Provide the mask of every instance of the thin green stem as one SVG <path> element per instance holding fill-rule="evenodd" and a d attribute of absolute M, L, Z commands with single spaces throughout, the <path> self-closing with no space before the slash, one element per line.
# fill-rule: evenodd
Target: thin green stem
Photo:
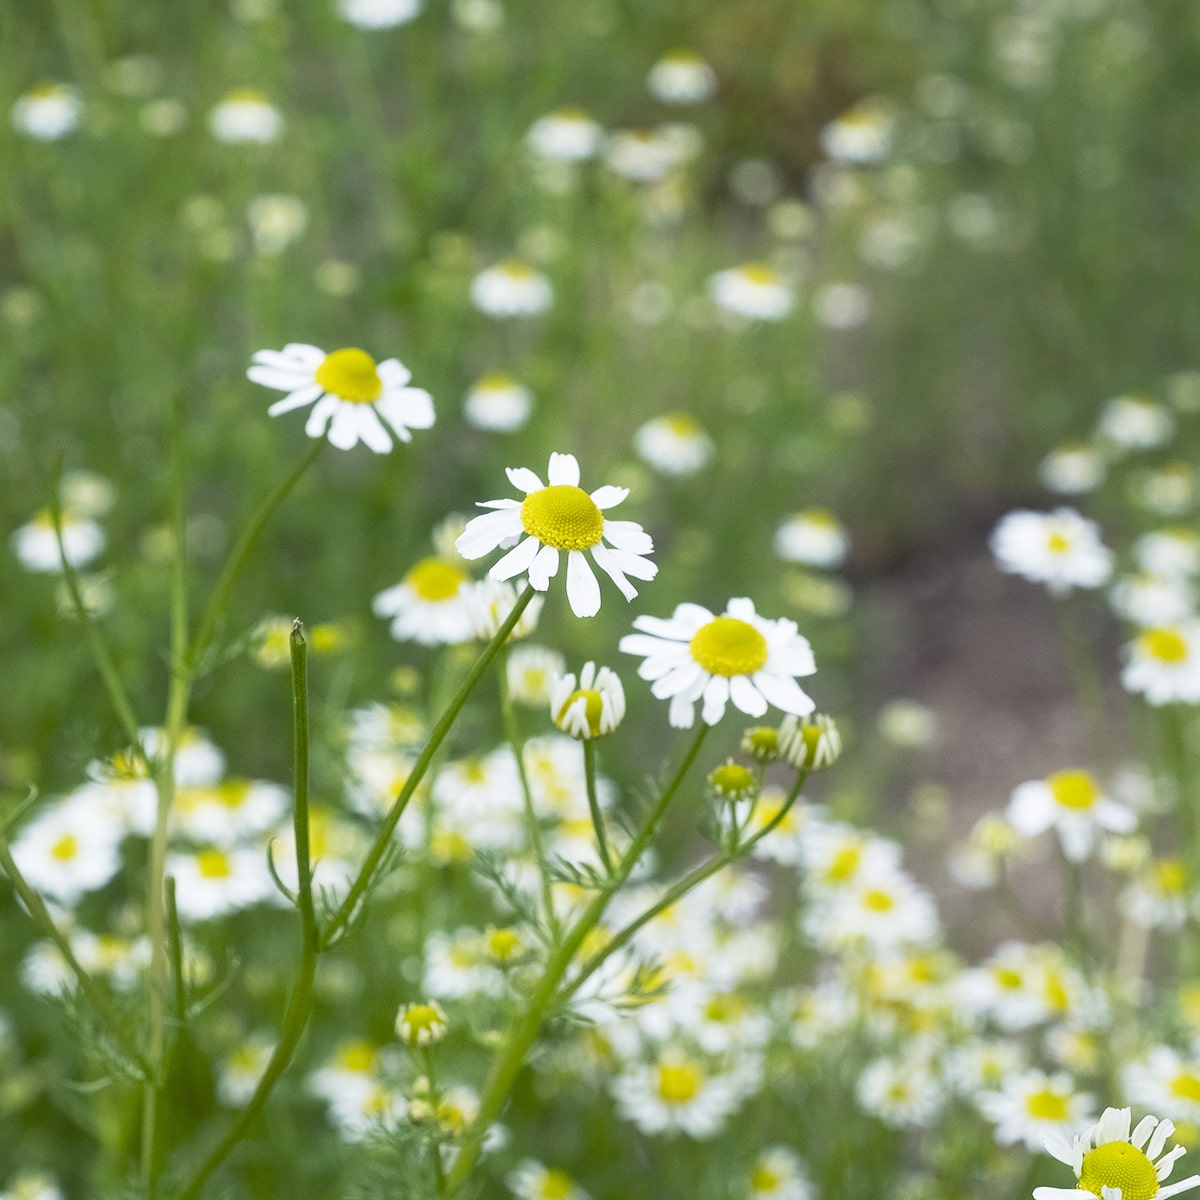
<path fill-rule="evenodd" d="M 183 963 L 182 938 L 176 899 L 176 881 L 173 875 L 166 875 L 165 880 L 167 926 L 173 985 L 174 1017 L 181 1029 L 186 1020 L 186 987 Z"/>
<path fill-rule="evenodd" d="M 68 940 L 55 923 L 40 896 L 24 878 L 13 858 L 7 840 L 0 834 L 0 864 L 9 878 L 15 891 L 41 932 L 52 941 L 78 982 L 81 990 L 123 1054 L 148 1078 L 152 1073 L 151 1064 L 126 1033 L 116 1012 L 102 988 L 94 981 L 79 962 Z"/>
<path fill-rule="evenodd" d="M 611 876 L 613 869 L 613 863 L 605 829 L 605 825 L 598 798 L 596 757 L 594 740 L 586 737 L 583 741 L 586 793 L 601 860 L 607 873 Z"/>
<path fill-rule="evenodd" d="M 579 920 L 572 926 L 551 956 L 536 990 L 528 1001 L 493 1062 L 472 1129 L 476 1135 L 463 1145 L 446 1180 L 444 1195 L 453 1196 L 466 1181 L 479 1158 L 483 1136 L 501 1112 L 528 1052 L 539 1032 L 546 1014 L 557 994 L 560 982 L 582 944 L 601 919 L 610 900 L 624 883 L 657 832 L 668 806 L 684 780 L 703 743 L 708 727 L 702 724 L 682 761 L 622 857 L 609 884 L 595 896 Z"/>
<path fill-rule="evenodd" d="M 313 987 L 319 954 L 319 935 L 312 898 L 309 846 L 308 771 L 309 749 L 306 649 L 301 623 L 297 620 L 293 625 L 291 640 L 295 789 L 294 822 L 298 886 L 298 908 L 301 921 L 301 948 L 298 975 L 291 992 L 279 1039 L 262 1077 L 249 1101 L 222 1139 L 200 1166 L 190 1181 L 177 1195 L 176 1200 L 196 1200 L 210 1177 L 236 1147 L 265 1107 L 278 1081 L 290 1064 L 309 1019 L 313 1005 Z"/>
<path fill-rule="evenodd" d="M 330 919 L 320 937 L 320 945 L 323 950 L 333 944 L 355 914 L 361 901 L 389 847 L 394 830 L 417 787 L 424 777 L 434 756 L 449 732 L 472 692 L 506 642 L 534 595 L 533 587 L 527 586 L 519 596 L 512 610 L 475 662 L 447 708 L 434 727 L 409 776 L 381 825 L 380 829 L 355 879 L 342 903 Z"/>
<path fill-rule="evenodd" d="M 196 670 L 215 633 L 218 622 L 225 609 L 231 589 L 247 563 L 261 535 L 272 516 L 317 458 L 325 443 L 323 439 L 317 439 L 295 468 L 263 502 L 243 531 L 224 567 L 198 625 L 187 652 L 186 661 L 191 671 Z"/>
<path fill-rule="evenodd" d="M 515 759 L 522 796 L 524 815 L 531 850 L 539 873 L 545 919 L 552 937 L 557 938 L 561 929 L 554 907 L 553 893 L 539 820 L 534 805 L 524 754 L 524 741 L 521 735 L 518 718 L 508 686 L 505 655 L 501 654 L 497 660 L 497 677 L 504 730 Z"/>
<path fill-rule="evenodd" d="M 426 1046 L 421 1048 L 420 1054 L 429 1086 L 429 1092 L 435 1115 L 435 1124 L 437 1119 L 436 1115 L 441 1099 L 435 1056 L 432 1047 Z M 442 1161 L 440 1140 L 435 1136 L 430 1145 L 431 1158 L 437 1194 L 441 1194 L 445 1186 L 445 1174 Z"/>

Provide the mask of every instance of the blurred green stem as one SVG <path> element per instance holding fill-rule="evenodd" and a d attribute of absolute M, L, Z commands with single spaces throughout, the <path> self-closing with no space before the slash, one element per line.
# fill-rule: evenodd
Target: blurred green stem
<path fill-rule="evenodd" d="M 344 900 L 321 933 L 320 948 L 325 949 L 334 943 L 352 919 L 390 845 L 395 828 L 415 791 L 424 777 L 432 760 L 463 708 L 470 695 L 508 639 L 533 597 L 534 589 L 528 584 L 516 601 L 512 610 L 477 659 L 447 708 L 435 726 L 394 803 L 385 817 L 376 838 Z"/>
<path fill-rule="evenodd" d="M 544 1019 L 558 992 L 559 985 L 580 947 L 601 919 L 612 897 L 625 882 L 657 832 L 668 806 L 683 782 L 699 751 L 709 727 L 702 723 L 682 761 L 619 862 L 612 878 L 597 895 L 551 956 L 538 985 L 493 1062 L 472 1131 L 476 1135 L 465 1142 L 445 1182 L 444 1195 L 452 1196 L 462 1187 L 474 1168 L 482 1149 L 482 1139 L 502 1110 L 522 1065 L 541 1028 Z"/>
<path fill-rule="evenodd" d="M 611 875 L 613 868 L 613 863 L 605 829 L 604 819 L 600 807 L 597 788 L 597 772 L 594 739 L 586 737 L 583 741 L 583 748 L 587 797 L 593 825 L 602 862 L 607 873 Z"/>

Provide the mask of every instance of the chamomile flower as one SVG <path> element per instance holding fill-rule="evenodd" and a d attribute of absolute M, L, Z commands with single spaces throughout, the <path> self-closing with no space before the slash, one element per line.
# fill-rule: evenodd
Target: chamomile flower
<path fill-rule="evenodd" d="M 543 708 L 549 704 L 554 684 L 565 672 L 565 660 L 559 652 L 540 645 L 525 645 L 514 649 L 508 654 L 505 666 L 505 673 L 511 697 L 516 702 L 531 708 Z"/>
<path fill-rule="evenodd" d="M 533 316 L 546 311 L 553 303 L 553 291 L 550 281 L 542 274 L 523 262 L 509 259 L 488 267 L 475 276 L 470 287 L 470 297 L 475 307 L 485 314 L 495 318 L 507 318 Z"/>
<path fill-rule="evenodd" d="M 1095 778 L 1087 771 L 1071 769 L 1055 772 L 1045 779 L 1023 783 L 1014 790 L 1006 815 L 1013 827 L 1025 837 L 1035 837 L 1051 828 L 1056 828 L 1065 857 L 1074 862 L 1084 861 L 1091 854 L 1102 831 L 1128 833 L 1136 827 L 1136 817 L 1132 810 L 1107 796 Z"/>
<path fill-rule="evenodd" d="M 230 1108 L 239 1108 L 248 1102 L 265 1072 L 275 1047 L 274 1034 L 261 1032 L 241 1041 L 221 1063 L 217 1071 L 216 1089 L 219 1102 Z"/>
<path fill-rule="evenodd" d="M 475 638 L 484 641 L 490 641 L 509 617 L 517 601 L 517 592 L 510 582 L 487 578 L 470 585 L 466 593 L 466 600 Z M 536 630 L 543 603 L 542 596 L 534 596 L 518 620 L 510 636 L 510 642 L 529 636 Z"/>
<path fill-rule="evenodd" d="M 710 726 L 719 722 L 730 699 L 738 710 L 754 718 L 763 716 L 771 704 L 790 714 L 806 715 L 815 705 L 794 680 L 816 672 L 810 643 L 798 634 L 795 623 L 786 619 L 770 620 L 759 616 L 749 598 L 732 599 L 719 617 L 697 604 L 680 604 L 668 620 L 643 615 L 635 619 L 633 627 L 641 632 L 621 638 L 620 650 L 643 657 L 638 673 L 641 678 L 653 681 L 652 692 L 657 698 L 670 700 L 669 719 L 672 726 L 686 729 L 694 723 L 696 701 L 702 701 L 702 721 Z"/>
<path fill-rule="evenodd" d="M 893 119 L 886 107 L 879 101 L 863 100 L 826 125 L 820 135 L 821 148 L 828 157 L 836 161 L 859 165 L 874 163 L 883 159 L 891 149 L 893 134 Z"/>
<path fill-rule="evenodd" d="M 527 423 L 533 408 L 533 396 L 529 389 L 508 376 L 501 374 L 490 374 L 481 378 L 472 385 L 465 398 L 463 411 L 467 423 L 474 428 L 487 432 L 510 433 L 518 431 Z"/>
<path fill-rule="evenodd" d="M 669 53 L 654 64 L 647 77 L 647 85 L 652 95 L 665 103 L 681 105 L 699 103 L 711 98 L 715 94 L 717 79 L 712 67 L 694 52 L 687 50 L 677 50 Z"/>
<path fill-rule="evenodd" d="M 223 847 L 264 832 L 281 819 L 290 806 L 290 798 L 286 789 L 272 782 L 229 779 L 219 784 L 178 790 L 172 812 L 173 831 L 192 841 L 209 842 Z"/>
<path fill-rule="evenodd" d="M 1102 410 L 1098 425 L 1098 435 L 1115 446 L 1128 450 L 1155 448 L 1168 442 L 1174 434 L 1175 422 L 1171 412 L 1163 406 L 1146 397 L 1136 396 L 1118 396 L 1108 401 Z"/>
<path fill-rule="evenodd" d="M 468 576 L 457 564 L 438 557 L 426 557 L 407 571 L 400 583 L 377 594 L 371 605 L 376 616 L 391 619 L 390 634 L 396 641 L 413 641 L 425 645 L 454 645 L 473 640 L 473 626 L 467 600 Z"/>
<path fill-rule="evenodd" d="M 445 1012 L 435 999 L 402 1005 L 395 1020 L 396 1035 L 404 1045 L 414 1049 L 434 1045 L 444 1040 L 449 1028 L 449 1022 Z"/>
<path fill-rule="evenodd" d="M 707 288 L 713 302 L 726 311 L 750 320 L 773 321 L 782 320 L 792 311 L 795 301 L 793 289 L 779 273 L 765 263 L 749 263 L 717 272 L 709 278 Z"/>
<path fill-rule="evenodd" d="M 753 1161 L 743 1194 L 743 1200 L 812 1200 L 813 1190 L 802 1160 L 795 1152 L 785 1146 L 771 1146 L 762 1150 Z"/>
<path fill-rule="evenodd" d="M 1142 572 L 1123 576 L 1115 581 L 1109 595 L 1110 606 L 1118 615 L 1144 628 L 1166 626 L 1186 620 L 1196 609 L 1196 598 L 1190 581 L 1182 575 Z"/>
<path fill-rule="evenodd" d="M 1143 1057 L 1126 1065 L 1121 1073 L 1122 1088 L 1132 1101 L 1148 1109 L 1169 1109 L 1183 1119 L 1193 1123 L 1200 1121 L 1200 1062 L 1195 1055 L 1185 1056 L 1165 1044 L 1152 1047 Z"/>
<path fill-rule="evenodd" d="M 1068 1142 L 1063 1131 L 1047 1131 L 1044 1142 L 1045 1151 L 1072 1168 L 1078 1181 L 1076 1188 L 1038 1187 L 1033 1192 L 1034 1200 L 1079 1200 L 1090 1197 L 1100 1197 L 1104 1200 L 1162 1200 L 1200 1186 L 1200 1174 L 1164 1187 L 1160 1186 L 1171 1176 L 1175 1161 L 1185 1153 L 1184 1147 L 1177 1145 L 1164 1154 L 1167 1140 L 1176 1129 L 1172 1121 L 1147 1115 L 1131 1130 L 1131 1109 L 1110 1108 L 1105 1110 L 1097 1123 Z"/>
<path fill-rule="evenodd" d="M 1172 703 L 1200 704 L 1200 619 L 1192 618 L 1177 624 L 1154 627 L 1143 630 L 1126 648 L 1126 663 L 1122 672 L 1122 684 L 1126 690 L 1144 696 L 1146 702 L 1156 707 Z"/>
<path fill-rule="evenodd" d="M 28 571 L 39 573 L 59 572 L 62 568 L 62 555 L 73 569 L 85 566 L 103 551 L 106 541 L 102 528 L 92 518 L 66 511 L 62 511 L 62 551 L 61 556 L 52 514 L 48 510 L 38 513 L 30 522 L 16 530 L 10 538 L 13 550 L 21 564 Z"/>
<path fill-rule="evenodd" d="M 510 1192 L 520 1200 L 590 1200 L 589 1195 L 564 1171 L 548 1167 L 533 1159 L 524 1159 L 510 1172 L 505 1181 Z"/>
<path fill-rule="evenodd" d="M 338 0 L 337 8 L 340 16 L 349 23 L 359 28 L 372 30 L 394 28 L 411 22 L 422 10 L 422 0 Z"/>
<path fill-rule="evenodd" d="M 52 141 L 65 137 L 78 126 L 83 107 L 81 99 L 75 89 L 63 84 L 49 83 L 34 88 L 19 97 L 13 105 L 10 113 L 12 125 L 16 131 L 37 140 Z"/>
<path fill-rule="evenodd" d="M 906 1057 L 901 1059 L 879 1058 L 870 1063 L 859 1078 L 856 1088 L 856 1100 L 865 1111 L 891 1127 L 926 1126 L 932 1122 L 942 1103 L 942 1090 L 926 1063 L 920 1059 Z"/>
<path fill-rule="evenodd" d="M 1200 573 L 1200 535 L 1192 528 L 1157 529 L 1138 538 L 1133 548 L 1135 558 L 1142 569 L 1157 574 L 1172 577 L 1190 576 Z"/>
<path fill-rule="evenodd" d="M 1102 483 L 1105 475 L 1105 466 L 1102 458 L 1093 447 L 1086 443 L 1072 443 L 1060 447 L 1050 452 L 1042 461 L 1039 468 L 1039 477 L 1043 485 L 1049 490 L 1062 495 L 1075 495 L 1091 492 Z"/>
<path fill-rule="evenodd" d="M 556 162 L 577 163 L 593 158 L 598 153 L 603 141 L 603 130 L 584 110 L 576 108 L 563 108 L 542 116 L 535 121 L 526 134 L 526 143 L 536 156 Z"/>
<path fill-rule="evenodd" d="M 1070 1130 L 1088 1122 L 1092 1108 L 1092 1096 L 1076 1092 L 1069 1076 L 1061 1073 L 1049 1075 L 1039 1071 L 1029 1071 L 1009 1079 L 1000 1090 L 979 1095 L 978 1103 L 982 1113 L 995 1125 L 994 1136 L 1000 1145 L 1023 1143 L 1028 1150 L 1040 1150 L 1044 1138 L 1055 1135 L 1062 1140 Z M 1050 1196 L 1059 1194 L 1051 1189 Z"/>
<path fill-rule="evenodd" d="M 1010 513 L 1001 520 L 991 536 L 991 548 L 1000 569 L 1046 585 L 1053 595 L 1064 595 L 1074 588 L 1089 588 L 1101 586 L 1107 581 L 1112 569 L 1112 552 L 1100 542 L 1098 527 L 1071 508 L 1060 508 L 1048 514 L 1019 510 Z"/>
<path fill-rule="evenodd" d="M 528 468 L 508 469 L 511 484 L 526 494 L 523 501 L 504 499 L 479 504 L 496 511 L 472 519 L 455 544 L 462 557 L 473 560 L 502 547 L 512 547 L 490 570 L 489 577 L 500 582 L 527 572 L 530 584 L 538 591 L 546 591 L 559 569 L 561 551 L 567 554 L 567 595 L 573 612 L 580 617 L 594 616 L 601 604 L 600 588 L 585 553 L 607 573 L 628 600 L 638 593 L 627 577 L 650 581 L 657 573 L 657 565 L 645 557 L 654 550 L 650 536 L 636 522 L 608 520 L 603 513 L 626 499 L 628 489 L 607 485 L 587 494 L 579 486 L 579 464 L 573 455 L 553 453 L 549 459 L 548 486 Z"/>
<path fill-rule="evenodd" d="M 180 916 L 186 920 L 205 921 L 273 899 L 278 895 L 268 872 L 265 855 L 257 849 L 222 848 L 210 846 L 193 851 L 179 851 L 168 855 L 166 869 L 177 880 L 177 902 Z"/>
<path fill-rule="evenodd" d="M 9 1179 L 4 1191 L 0 1193 L 0 1200 L 64 1200 L 64 1194 L 56 1179 L 51 1175 L 38 1171 L 20 1171 Z"/>
<path fill-rule="evenodd" d="M 586 740 L 611 732 L 620 724 L 625 712 L 625 698 L 620 678 L 609 667 L 601 666 L 598 670 L 592 661 L 583 666 L 577 685 L 575 673 L 567 673 L 557 680 L 551 691 L 550 702 L 551 718 L 558 727 L 577 740 Z"/>
<path fill-rule="evenodd" d="M 1120 899 L 1120 912 L 1131 922 L 1146 928 L 1180 929 L 1187 917 L 1194 894 L 1184 862 L 1176 857 L 1155 858 L 1139 872 L 1122 893 Z M 1148 1107 L 1165 1107 L 1146 1100 L 1141 1100 Z M 1196 1098 L 1200 1102 L 1200 1089 Z M 1200 1118 L 1200 1111 L 1195 1115 Z"/>
<path fill-rule="evenodd" d="M 310 438 L 325 437 L 339 449 L 348 450 L 361 441 L 376 453 L 387 453 L 393 448 L 393 437 L 405 442 L 411 441 L 411 430 L 431 428 L 435 419 L 432 399 L 427 391 L 407 386 L 412 374 L 395 358 L 376 363 L 363 349 L 343 348 L 327 354 L 313 345 L 290 343 L 281 351 L 264 350 L 256 352 L 247 374 L 251 381 L 288 393 L 267 410 L 273 416 L 313 404 L 304 429 Z"/>
<path fill-rule="evenodd" d="M 674 1048 L 666 1048 L 655 1062 L 648 1064 L 631 1063 L 612 1083 L 611 1089 L 621 1115 L 644 1133 L 654 1135 L 683 1133 L 692 1138 L 704 1139 L 716 1136 L 743 1099 L 743 1088 L 730 1076 L 711 1072 L 703 1060 Z"/>
<path fill-rule="evenodd" d="M 277 140 L 282 133 L 284 122 L 281 112 L 261 93 L 253 89 L 243 88 L 229 92 L 210 112 L 208 122 L 210 133 L 220 141 L 228 143 L 253 143 L 266 144 Z"/>
<path fill-rule="evenodd" d="M 843 564 L 849 548 L 849 538 L 844 528 L 834 515 L 825 509 L 807 509 L 788 516 L 777 528 L 774 537 L 774 548 L 777 555 L 785 561 L 821 568 L 836 568 Z"/>
<path fill-rule="evenodd" d="M 104 887 L 118 871 L 121 862 L 119 846 L 123 831 L 118 823 L 87 805 L 85 792 L 78 794 L 85 799 L 66 802 L 44 809 L 22 827 L 12 842 L 11 854 L 20 871 L 32 888 L 42 895 L 69 906 L 77 903 L 84 894 Z"/>
<path fill-rule="evenodd" d="M 711 461 L 714 451 L 712 439 L 690 415 L 677 412 L 654 418 L 642 425 L 633 436 L 634 448 L 639 457 L 655 470 L 664 475 L 676 477 L 686 477 L 699 472 Z"/>
<path fill-rule="evenodd" d="M 617 131 L 608 140 L 605 159 L 607 166 L 616 173 L 636 183 L 649 184 L 657 183 L 683 163 L 687 157 L 682 148 L 667 130 L 634 129 Z"/>

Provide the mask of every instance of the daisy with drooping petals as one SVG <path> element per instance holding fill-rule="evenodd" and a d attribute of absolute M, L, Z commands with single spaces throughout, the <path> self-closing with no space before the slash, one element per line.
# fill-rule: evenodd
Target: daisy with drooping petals
<path fill-rule="evenodd" d="M 363 349 L 343 348 L 327 354 L 313 345 L 290 343 L 281 351 L 263 350 L 256 353 L 247 374 L 251 381 L 288 393 L 267 410 L 273 416 L 312 404 L 305 431 L 312 438 L 326 437 L 339 449 L 348 450 L 361 441 L 377 454 L 391 451 L 394 437 L 406 442 L 411 441 L 411 429 L 430 429 L 435 419 L 432 399 L 427 391 L 407 386 L 412 374 L 394 357 L 377 364 Z"/>
<path fill-rule="evenodd" d="M 1064 1136 L 1049 1132 L 1043 1140 L 1048 1153 L 1074 1170 L 1079 1184 L 1075 1188 L 1039 1187 L 1033 1191 L 1034 1200 L 1078 1200 L 1082 1197 L 1100 1197 L 1104 1200 L 1162 1200 L 1200 1186 L 1200 1174 L 1164 1187 L 1160 1186 L 1170 1175 L 1176 1160 L 1185 1153 L 1184 1147 L 1177 1145 L 1164 1154 L 1166 1141 L 1174 1131 L 1173 1121 L 1146 1115 L 1131 1132 L 1131 1109 L 1105 1109 L 1098 1123 L 1068 1143 Z"/>
<path fill-rule="evenodd" d="M 620 679 L 609 667 L 601 666 L 598 670 L 593 662 L 589 662 L 582 668 L 577 687 L 575 673 L 566 673 L 557 680 L 551 691 L 550 704 L 551 718 L 559 728 L 578 740 L 586 740 L 614 730 L 624 717 L 625 699 Z"/>
<path fill-rule="evenodd" d="M 698 604 L 679 604 L 669 620 L 647 616 L 637 617 L 633 626 L 640 632 L 622 638 L 619 649 L 645 658 L 638 671 L 641 678 L 653 681 L 652 694 L 661 699 L 670 699 L 669 721 L 673 727 L 688 728 L 694 723 L 696 701 L 702 701 L 702 720 L 709 726 L 719 722 L 730 699 L 741 712 L 755 718 L 763 716 L 772 704 L 789 714 L 806 715 L 814 710 L 815 705 L 793 678 L 813 674 L 816 669 L 810 643 L 798 633 L 795 623 L 787 619 L 771 620 L 759 616 L 749 598 L 731 599 L 724 614 L 717 616 Z"/>
<path fill-rule="evenodd" d="M 657 575 L 657 565 L 643 556 L 653 552 L 653 542 L 638 523 L 606 519 L 603 512 L 625 500 L 629 489 L 606 485 L 588 494 L 579 487 L 579 465 L 573 454 L 550 454 L 547 485 L 529 468 L 508 469 L 507 473 L 514 486 L 525 493 L 524 501 L 509 499 L 483 502 L 478 506 L 498 510 L 472 519 L 455 544 L 462 557 L 473 560 L 502 547 L 512 549 L 489 570 L 491 579 L 503 581 L 527 572 L 531 586 L 545 592 L 560 566 L 560 551 L 567 551 L 567 595 L 573 611 L 579 617 L 593 616 L 600 608 L 600 589 L 585 552 L 611 577 L 627 600 L 638 594 L 626 576 L 649 581 Z"/>

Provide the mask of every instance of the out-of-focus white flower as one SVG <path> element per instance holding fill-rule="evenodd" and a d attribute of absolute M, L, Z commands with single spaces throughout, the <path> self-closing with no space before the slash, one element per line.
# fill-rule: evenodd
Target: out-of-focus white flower
<path fill-rule="evenodd" d="M 1029 1150 L 1036 1151 L 1042 1149 L 1043 1139 L 1053 1134 L 1063 1139 L 1073 1129 L 1087 1124 L 1094 1110 L 1092 1096 L 1076 1092 L 1069 1076 L 1064 1074 L 1049 1075 L 1035 1070 L 1008 1079 L 998 1091 L 983 1094 L 977 1101 L 981 1110 L 994 1125 L 996 1141 L 1003 1146 L 1021 1142 Z"/>
<path fill-rule="evenodd" d="M 546 311 L 553 302 L 553 290 L 549 280 L 542 274 L 524 263 L 510 259 L 488 267 L 475 276 L 470 287 L 470 296 L 475 307 L 488 316 L 502 318 L 533 316 Z"/>
<path fill-rule="evenodd" d="M 892 146 L 894 121 L 888 108 L 881 101 L 863 100 L 823 127 L 820 137 L 821 148 L 828 157 L 837 161 L 859 165 L 878 162 L 887 156 Z"/>
<path fill-rule="evenodd" d="M 1093 447 L 1085 443 L 1076 443 L 1062 446 L 1050 452 L 1042 461 L 1039 468 L 1039 479 L 1048 490 L 1065 495 L 1073 495 L 1091 492 L 1104 480 L 1105 466 L 1102 458 Z"/>
<path fill-rule="evenodd" d="M 18 559 L 26 570 L 41 573 L 59 572 L 62 567 L 62 558 L 52 516 L 48 510 L 36 515 L 32 521 L 16 530 L 11 537 L 11 544 Z M 90 562 L 104 550 L 106 540 L 103 530 L 94 520 L 63 510 L 62 515 L 62 553 L 70 566 L 77 569 Z"/>
<path fill-rule="evenodd" d="M 1130 833 L 1136 826 L 1136 817 L 1132 810 L 1107 796 L 1090 773 L 1082 770 L 1064 770 L 1053 773 L 1045 779 L 1023 783 L 1014 790 L 1007 812 L 1008 821 L 1024 837 L 1035 837 L 1053 827 L 1057 830 L 1065 856 L 1072 861 L 1082 861 L 1092 853 L 1102 830 L 1119 833 Z"/>
<path fill-rule="evenodd" d="M 715 94 L 717 79 L 712 67 L 694 52 L 687 50 L 676 50 L 667 54 L 652 67 L 647 77 L 647 85 L 652 95 L 665 103 L 685 105 L 702 102 L 709 99 Z"/>
<path fill-rule="evenodd" d="M 744 1088 L 731 1076 L 710 1072 L 702 1061 L 668 1047 L 654 1064 L 631 1064 L 613 1080 L 611 1088 L 621 1115 L 644 1133 L 655 1135 L 683 1133 L 698 1140 L 715 1136 L 744 1098 Z"/>
<path fill-rule="evenodd" d="M 1133 548 L 1134 556 L 1139 566 L 1145 571 L 1164 576 L 1175 577 L 1194 575 L 1200 572 L 1200 535 L 1194 528 L 1180 528 L 1155 530 L 1138 537 Z"/>
<path fill-rule="evenodd" d="M 689 476 L 700 471 L 711 461 L 714 449 L 712 439 L 689 414 L 678 412 L 654 418 L 639 427 L 634 436 L 634 449 L 640 458 L 662 474 L 677 477 Z"/>
<path fill-rule="evenodd" d="M 551 692 L 556 682 L 565 672 L 565 660 L 558 651 L 543 646 L 526 644 L 515 648 L 508 654 L 505 669 L 507 682 L 511 698 L 516 702 L 532 708 L 543 708 L 550 703 Z"/>
<path fill-rule="evenodd" d="M 1110 594 L 1110 605 L 1117 614 L 1142 627 L 1168 626 L 1186 620 L 1196 609 L 1194 590 L 1190 581 L 1178 575 L 1158 575 L 1144 572 L 1140 574 L 1123 576 L 1113 584 Z"/>
<path fill-rule="evenodd" d="M 263 94 L 253 89 L 245 88 L 231 91 L 210 111 L 208 123 L 211 134 L 222 142 L 267 144 L 277 140 L 283 131 L 284 121 L 282 114 Z"/>
<path fill-rule="evenodd" d="M 773 543 L 776 554 L 785 561 L 823 568 L 835 568 L 841 566 L 849 550 L 849 538 L 844 528 L 829 510 L 813 508 L 798 512 L 784 519 L 776 529 Z"/>
<path fill-rule="evenodd" d="M 75 89 L 60 83 L 48 83 L 31 89 L 16 100 L 11 109 L 11 123 L 17 131 L 34 139 L 48 141 L 62 139 L 78 126 L 83 107 L 81 99 Z"/>
<path fill-rule="evenodd" d="M 646 184 L 656 183 L 685 162 L 688 156 L 678 141 L 663 130 L 619 130 L 609 137 L 605 153 L 606 164 L 614 172 L 634 182 Z"/>
<path fill-rule="evenodd" d="M 603 130 L 585 110 L 574 108 L 563 108 L 542 116 L 535 121 L 526 134 L 526 144 L 539 157 L 558 162 L 577 163 L 596 157 L 601 147 L 604 136 Z"/>
<path fill-rule="evenodd" d="M 349 23 L 363 29 L 384 29 L 397 27 L 411 22 L 422 11 L 422 0 L 338 0 L 337 7 L 340 16 Z"/>
<path fill-rule="evenodd" d="M 412 641 L 426 645 L 455 645 L 472 639 L 473 628 L 466 595 L 470 582 L 468 574 L 457 564 L 438 557 L 427 557 L 411 567 L 400 583 L 377 594 L 371 607 L 377 616 L 391 619 L 390 635 L 397 641 Z"/>
<path fill-rule="evenodd" d="M 1119 396 L 1107 401 L 1101 412 L 1097 429 L 1100 436 L 1111 444 L 1126 450 L 1154 448 L 1168 443 L 1175 432 L 1175 420 L 1168 409 L 1148 398 L 1139 396 Z"/>
<path fill-rule="evenodd" d="M 708 292 L 715 303 L 723 309 L 749 319 L 769 321 L 780 321 L 792 311 L 795 301 L 793 289 L 772 267 L 762 263 L 750 263 L 715 273 L 708 280 Z"/>
<path fill-rule="evenodd" d="M 305 204 L 296 196 L 284 194 L 265 194 L 254 198 L 248 205 L 247 217 L 256 251 L 265 256 L 278 255 L 304 233 L 308 223 L 308 213 Z"/>
<path fill-rule="evenodd" d="M 505 1181 L 508 1188 L 518 1200 L 590 1200 L 589 1195 L 564 1171 L 547 1167 L 533 1159 L 524 1159 L 510 1172 Z"/>
<path fill-rule="evenodd" d="M 858 284 L 841 282 L 826 284 L 813 294 L 813 308 L 818 321 L 825 328 L 842 331 L 858 328 L 868 319 L 871 311 L 870 295 L 865 288 Z"/>
<path fill-rule="evenodd" d="M 179 914 L 184 920 L 205 921 L 267 901 L 281 900 L 270 878 L 264 853 L 257 849 L 220 848 L 213 846 L 193 851 L 178 851 L 168 855 L 166 869 L 177 881 L 176 895 Z"/>
<path fill-rule="evenodd" d="M 490 432 L 511 433 L 520 430 L 527 423 L 533 407 L 533 396 L 529 389 L 507 375 L 489 374 L 476 381 L 467 393 L 464 403 L 464 415 L 468 424 L 477 429 Z"/>
<path fill-rule="evenodd" d="M 120 843 L 124 830 L 108 811 L 93 808 L 87 804 L 86 794 L 81 792 L 78 799 L 47 807 L 21 828 L 12 842 L 11 853 L 21 873 L 38 893 L 66 905 L 74 905 L 85 894 L 105 886 L 121 868 Z"/>
<path fill-rule="evenodd" d="M 1070 508 L 1060 508 L 1048 514 L 1017 510 L 1004 517 L 993 532 L 990 545 L 999 567 L 1003 570 L 1046 585 L 1053 595 L 1063 595 L 1073 589 L 1098 587 L 1106 582 L 1112 570 L 1112 553 L 1101 543 L 1097 525 Z"/>
<path fill-rule="evenodd" d="M 1177 624 L 1145 629 L 1126 648 L 1126 663 L 1122 672 L 1122 683 L 1126 690 L 1143 696 L 1150 705 L 1159 706 L 1171 703 L 1200 704 L 1200 619 L 1191 618 Z"/>

